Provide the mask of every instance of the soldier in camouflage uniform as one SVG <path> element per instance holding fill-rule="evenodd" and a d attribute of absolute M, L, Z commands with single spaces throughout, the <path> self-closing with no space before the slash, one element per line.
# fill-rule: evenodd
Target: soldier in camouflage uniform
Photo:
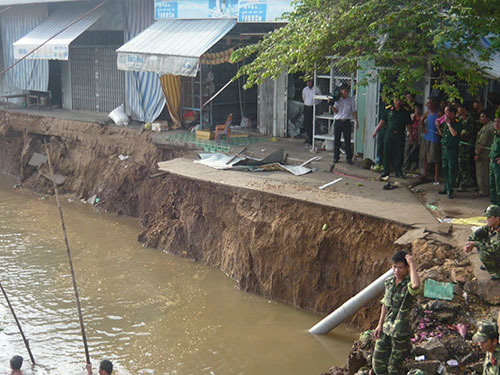
<path fill-rule="evenodd" d="M 463 126 L 460 136 L 460 140 L 458 160 L 459 166 L 459 185 L 458 191 L 466 191 L 467 188 L 474 185 L 471 168 L 471 154 L 475 140 L 474 137 L 475 133 L 475 122 L 471 114 L 468 113 L 465 103 L 463 103 L 458 105 L 458 113 Z"/>
<path fill-rule="evenodd" d="M 496 117 L 494 122 L 495 130 L 495 134 L 494 138 L 489 154 L 490 161 L 489 180 L 490 198 L 490 202 L 495 205 L 500 205 L 500 117 Z"/>
<path fill-rule="evenodd" d="M 487 225 L 484 226 L 476 230 L 469 238 L 468 242 L 466 242 L 464 249 L 466 252 L 470 252 L 475 247 L 477 248 L 480 260 L 484 264 L 481 268 L 487 271 L 490 275 L 491 280 L 500 280 L 500 238 L 499 234 L 500 224 L 500 207 L 495 205 L 491 205 L 486 209 Z"/>
<path fill-rule="evenodd" d="M 499 333 L 498 335 L 498 328 L 496 324 L 492 322 L 480 322 L 477 333 L 473 337 L 473 341 L 478 343 L 480 347 L 486 354 L 483 369 L 483 375 L 499 375 L 500 355 L 500 347 L 498 344 Z"/>
<path fill-rule="evenodd" d="M 379 322 L 374 332 L 374 336 L 377 340 L 375 346 L 372 363 L 373 369 L 376 375 L 398 375 L 402 373 L 402 368 L 404 360 L 409 356 L 411 347 L 410 336 L 411 338 L 411 328 L 409 316 L 411 308 L 413 304 L 414 298 L 421 290 L 420 282 L 413 257 L 401 249 L 395 253 L 392 258 L 394 275 L 388 278 L 385 282 L 385 290 Z"/>

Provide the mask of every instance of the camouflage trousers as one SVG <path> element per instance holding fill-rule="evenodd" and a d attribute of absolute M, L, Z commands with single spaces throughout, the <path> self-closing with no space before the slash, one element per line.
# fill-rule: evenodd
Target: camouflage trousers
<path fill-rule="evenodd" d="M 496 244 L 496 246 L 487 247 L 481 244 L 477 246 L 478 250 L 478 254 L 481 261 L 489 274 L 493 276 L 500 277 L 500 244 Z"/>
<path fill-rule="evenodd" d="M 500 205 L 500 166 L 495 162 L 490 162 L 489 178 L 490 200 L 491 203 L 495 205 Z"/>
<path fill-rule="evenodd" d="M 465 150 L 460 148 L 459 151 L 458 161 L 459 169 L 459 177 L 458 186 L 462 189 L 473 186 L 473 181 L 471 168 L 469 148 Z"/>
<path fill-rule="evenodd" d="M 380 337 L 376 342 L 373 355 L 372 366 L 376 375 L 399 375 L 403 373 L 403 365 L 404 361 L 410 354 L 411 345 L 410 336 L 399 338 L 394 338 L 381 332 Z"/>

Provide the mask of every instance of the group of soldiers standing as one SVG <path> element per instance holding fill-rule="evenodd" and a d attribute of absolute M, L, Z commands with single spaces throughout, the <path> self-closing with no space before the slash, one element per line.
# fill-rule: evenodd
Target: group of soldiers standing
<path fill-rule="evenodd" d="M 422 167 L 423 173 L 421 178 L 426 181 L 429 167 L 434 164 L 434 182 L 439 184 L 439 165 L 441 165 L 444 182 L 444 187 L 439 193 L 453 198 L 456 187 L 459 193 L 472 188 L 477 188 L 476 196 L 490 196 L 492 204 L 500 204 L 500 137 L 495 137 L 496 131 L 500 132 L 500 115 L 494 116 L 491 111 L 483 109 L 480 100 L 474 100 L 472 111 L 469 111 L 465 102 L 457 103 L 440 103 L 436 97 L 429 97 L 426 102 L 426 112 L 422 115 L 422 107 L 416 102 L 413 95 L 407 94 L 405 99 L 395 98 L 392 105 L 388 105 L 381 109 L 380 121 L 374 132 L 373 137 L 377 137 L 377 162 L 383 165 L 382 180 L 387 180 L 392 172 L 399 178 L 405 178 L 403 170 L 410 171 Z"/>

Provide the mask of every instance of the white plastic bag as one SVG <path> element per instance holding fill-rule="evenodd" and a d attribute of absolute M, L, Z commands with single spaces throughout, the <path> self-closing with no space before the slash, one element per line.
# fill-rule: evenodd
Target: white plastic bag
<path fill-rule="evenodd" d="M 125 126 L 129 125 L 128 124 L 129 119 L 124 110 L 124 105 L 122 104 L 116 108 L 111 112 L 110 112 L 108 116 L 113 120 L 116 125 Z"/>

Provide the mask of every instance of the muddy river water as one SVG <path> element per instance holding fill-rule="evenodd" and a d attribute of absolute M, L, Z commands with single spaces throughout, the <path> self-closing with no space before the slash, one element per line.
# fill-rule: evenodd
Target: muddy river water
<path fill-rule="evenodd" d="M 306 331 L 322 317 L 237 290 L 234 282 L 219 271 L 195 262 L 143 247 L 136 240 L 141 228 L 137 220 L 98 212 L 83 204 L 65 197 L 63 207 L 82 304 L 91 357 L 95 368 L 100 359 L 107 358 L 115 363 L 116 374 L 137 374 L 184 375 L 193 374 L 258 375 L 285 374 L 290 375 L 319 374 L 333 365 L 343 365 L 357 332 L 354 328 L 340 327 L 329 335 L 315 338 Z M 25 374 L 84 374 L 84 355 L 66 253 L 54 198 L 11 189 L 16 180 L 0 174 L 0 279 L 9 296 L 27 336 L 38 365 L 31 369 L 29 358 L 4 298 L 0 294 L 0 374 L 8 368 L 8 360 L 14 353 L 25 357 Z"/>

